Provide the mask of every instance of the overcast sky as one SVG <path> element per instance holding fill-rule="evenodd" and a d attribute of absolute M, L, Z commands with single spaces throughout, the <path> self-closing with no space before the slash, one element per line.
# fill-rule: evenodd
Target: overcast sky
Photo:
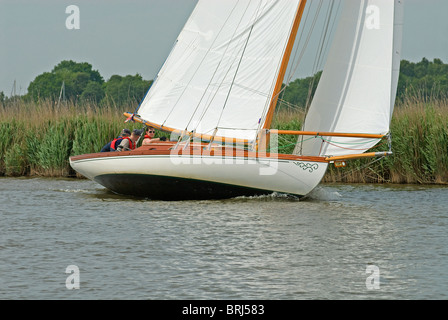
<path fill-rule="evenodd" d="M 194 7 L 197 0 L 26 0 L 0 0 L 0 90 L 10 97 L 15 80 L 17 94 L 24 94 L 30 82 L 39 74 L 51 71 L 54 66 L 63 60 L 71 60 L 90 63 L 107 80 L 114 74 L 124 75 L 140 73 L 147 80 L 154 78 L 169 52 L 176 38 Z M 405 13 L 402 58 L 415 62 L 419 61 L 424 57 L 429 59 L 438 58 L 448 64 L 448 0 L 405 0 Z M 76 5 L 80 12 L 80 29 L 67 29 L 66 21 L 70 14 L 66 13 L 66 8 L 71 5 Z M 308 76 L 306 69 L 300 76 Z"/>

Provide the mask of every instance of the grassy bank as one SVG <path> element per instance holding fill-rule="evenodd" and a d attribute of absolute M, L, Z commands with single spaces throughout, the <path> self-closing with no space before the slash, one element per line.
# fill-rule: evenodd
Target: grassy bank
<path fill-rule="evenodd" d="M 51 102 L 45 102 L 37 104 L 18 101 L 15 105 L 0 106 L 0 175 L 13 176 L 29 176 L 66 177 L 74 174 L 68 163 L 68 156 L 99 151 L 103 145 L 112 139 L 125 127 L 132 129 L 142 127 L 138 124 L 124 124 L 123 111 L 132 111 L 135 107 L 113 108 L 99 108 L 94 105 L 77 106 L 72 104 L 66 104 L 58 106 Z M 346 168 L 335 168 L 331 166 L 324 179 L 327 182 L 375 182 L 434 184 L 448 184 L 448 99 L 424 101 L 418 98 L 413 98 L 396 107 L 391 127 L 393 156 L 372 163 L 372 159 L 349 161 Z M 281 111 L 277 114 L 272 126 L 281 129 L 300 130 L 302 115 L 296 111 Z M 280 152 L 289 153 L 293 150 L 296 138 L 292 136 L 281 136 L 279 142 Z M 387 145 L 380 145 L 376 150 L 387 150 Z"/>

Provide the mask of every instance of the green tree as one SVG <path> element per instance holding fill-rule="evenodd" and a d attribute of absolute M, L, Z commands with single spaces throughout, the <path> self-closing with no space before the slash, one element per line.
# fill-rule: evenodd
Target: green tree
<path fill-rule="evenodd" d="M 434 59 L 433 61 L 423 58 L 420 62 L 416 63 L 405 60 L 401 60 L 399 79 L 397 89 L 397 101 L 402 101 L 408 97 L 417 96 L 424 99 L 434 98 L 435 99 L 446 98 L 448 91 L 448 64 L 444 64 L 441 59 Z M 285 107 L 288 103 L 294 106 L 305 107 L 311 88 L 311 99 L 314 94 L 322 72 L 318 72 L 314 76 L 296 80 L 291 82 L 286 88 L 280 97 L 283 101 L 279 101 L 279 108 Z"/>
<path fill-rule="evenodd" d="M 0 91 L 0 104 L 4 105 L 5 97 L 5 95 L 3 91 Z"/>
<path fill-rule="evenodd" d="M 139 104 L 145 95 L 152 83 L 152 80 L 148 81 L 142 79 L 141 75 L 137 74 L 134 76 L 128 75 L 126 76 L 114 75 L 106 82 L 104 86 L 105 90 L 105 97 L 103 100 L 104 103 L 111 104 L 117 106 L 125 104 Z"/>
<path fill-rule="evenodd" d="M 87 74 L 90 81 L 92 81 L 97 82 L 101 84 L 105 82 L 103 78 L 97 70 L 93 70 L 91 65 L 90 64 L 86 62 L 80 63 L 75 62 L 71 60 L 64 60 L 57 65 L 53 68 L 52 73 L 55 73 L 67 71 L 73 73 L 82 73 Z"/>
<path fill-rule="evenodd" d="M 36 77 L 29 85 L 28 90 L 27 98 L 36 101 L 43 98 L 55 100 L 59 98 L 64 83 L 64 85 L 66 98 L 73 101 L 78 101 L 90 82 L 98 83 L 101 86 L 104 82 L 104 80 L 98 71 L 92 69 L 92 65 L 85 62 L 79 63 L 69 60 L 71 61 L 63 61 L 54 67 L 51 72 L 46 72 Z M 88 89 L 92 92 L 92 86 Z"/>
<path fill-rule="evenodd" d="M 43 74 L 37 76 L 30 84 L 28 88 L 28 92 L 27 97 L 37 102 L 40 98 L 48 98 L 53 100 L 57 98 L 61 89 L 62 81 L 55 73 L 44 72 Z"/>
<path fill-rule="evenodd" d="M 103 99 L 105 95 L 104 90 L 102 85 L 97 82 L 91 81 L 90 80 L 87 84 L 80 97 L 81 101 L 86 102 L 91 102 L 98 103 Z"/>
<path fill-rule="evenodd" d="M 448 65 L 443 63 L 442 59 L 434 59 L 432 62 L 425 58 L 423 58 L 420 62 L 416 63 L 410 62 L 406 60 L 401 60 L 400 73 L 397 91 L 397 100 L 402 101 L 409 96 L 417 96 L 424 99 L 434 98 L 436 99 L 445 98 L 448 91 Z"/>
<path fill-rule="evenodd" d="M 280 97 L 282 101 L 293 106 L 297 106 L 305 109 L 309 95 L 311 100 L 316 89 L 322 73 L 323 72 L 319 71 L 313 76 L 302 79 L 297 79 L 291 82 L 286 88 L 283 93 Z M 279 102 L 279 108 L 285 107 L 285 103 Z"/>

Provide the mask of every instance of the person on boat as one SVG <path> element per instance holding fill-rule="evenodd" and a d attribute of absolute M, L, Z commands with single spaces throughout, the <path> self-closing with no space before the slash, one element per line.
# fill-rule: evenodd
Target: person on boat
<path fill-rule="evenodd" d="M 118 146 L 117 149 L 117 151 L 127 151 L 134 150 L 136 147 L 137 142 L 140 137 L 142 133 L 142 131 L 138 129 L 134 129 L 130 136 L 131 137 L 125 137 Z"/>
<path fill-rule="evenodd" d="M 111 141 L 102 148 L 100 152 L 107 152 L 116 151 L 116 149 L 121 142 L 125 137 L 129 137 L 131 135 L 131 131 L 128 129 L 123 129 L 120 135 L 115 139 Z"/>
<path fill-rule="evenodd" d="M 145 133 L 144 139 L 142 143 L 143 147 L 144 145 L 148 145 L 152 142 L 159 141 L 166 141 L 166 137 L 156 138 L 154 138 L 155 132 L 155 128 L 151 127 L 148 127 L 146 130 L 146 135 Z"/>

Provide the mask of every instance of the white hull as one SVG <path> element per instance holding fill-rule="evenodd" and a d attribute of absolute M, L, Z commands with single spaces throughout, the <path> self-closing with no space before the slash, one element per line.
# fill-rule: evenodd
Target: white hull
<path fill-rule="evenodd" d="M 120 193 L 165 199 L 202 198 L 225 198 L 239 195 L 266 194 L 274 192 L 292 194 L 300 197 L 306 195 L 318 185 L 325 173 L 328 166 L 328 162 L 307 161 L 299 159 L 291 160 L 272 158 L 226 157 L 191 155 L 131 155 L 127 155 L 90 157 L 82 159 L 70 159 L 71 166 L 78 172 L 90 179 L 96 181 L 115 192 Z"/>

